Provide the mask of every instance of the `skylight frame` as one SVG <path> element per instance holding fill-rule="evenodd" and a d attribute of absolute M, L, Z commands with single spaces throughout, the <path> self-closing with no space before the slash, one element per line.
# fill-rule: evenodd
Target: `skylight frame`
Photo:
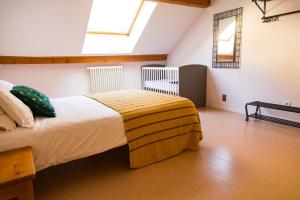
<path fill-rule="evenodd" d="M 141 0 L 141 2 L 134 16 L 132 23 L 131 23 L 129 28 L 127 32 L 112 32 L 96 31 L 89 31 L 85 32 L 88 34 L 95 35 L 113 35 L 126 36 L 130 36 L 131 33 L 135 23 L 136 23 L 136 21 L 144 4 L 144 1 L 146 0 Z"/>

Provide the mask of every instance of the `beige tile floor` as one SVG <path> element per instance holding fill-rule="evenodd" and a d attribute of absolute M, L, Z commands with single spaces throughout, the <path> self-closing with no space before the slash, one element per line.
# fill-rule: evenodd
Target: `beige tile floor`
<path fill-rule="evenodd" d="M 50 168 L 38 173 L 34 186 L 37 200 L 74 200 L 139 199 L 168 199 L 175 200 L 179 199 L 214 200 L 300 200 L 300 129 L 261 121 L 253 121 L 245 122 L 243 115 L 208 108 L 200 110 L 204 139 L 200 143 L 200 151 L 192 152 L 185 152 L 180 155 L 149 166 L 134 170 L 129 168 L 127 148 L 121 148 L 98 155 Z"/>

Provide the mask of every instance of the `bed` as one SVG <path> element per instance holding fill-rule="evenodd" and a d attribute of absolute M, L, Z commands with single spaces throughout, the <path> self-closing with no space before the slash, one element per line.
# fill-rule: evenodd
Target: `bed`
<path fill-rule="evenodd" d="M 171 123 L 154 115 L 156 111 L 149 107 L 145 106 L 137 109 L 138 103 L 130 104 L 136 100 L 140 101 L 144 98 L 147 98 L 151 107 L 155 102 L 148 99 L 158 96 L 158 93 L 141 91 L 122 91 L 110 93 L 96 94 L 85 96 L 81 96 L 52 99 L 51 101 L 56 111 L 56 118 L 45 118 L 37 117 L 35 120 L 35 125 L 33 129 L 23 128 L 18 127 L 14 132 L 0 132 L 0 151 L 3 151 L 24 146 L 32 146 L 35 165 L 37 172 L 51 166 L 67 162 L 96 154 L 121 146 L 128 144 L 130 151 L 131 168 L 141 167 L 175 155 L 181 152 L 185 149 L 189 149 L 193 150 L 198 148 L 198 143 L 202 138 L 198 113 L 193 106 L 191 107 L 190 101 L 186 99 L 169 99 L 168 95 L 164 96 L 168 101 L 157 114 L 162 117 L 167 110 L 164 111 L 168 104 L 173 106 L 172 110 L 169 116 L 183 116 L 182 120 L 178 121 L 172 125 L 173 132 L 167 131 L 168 128 L 154 132 L 156 136 L 146 134 L 147 130 L 143 127 L 136 132 L 143 135 L 134 135 L 140 138 L 133 138 L 133 135 L 128 136 L 128 127 L 140 125 L 142 121 L 147 123 L 154 119 L 159 119 L 163 123 Z M 176 141 L 172 143 L 172 148 L 167 143 L 171 133 L 181 142 Z M 159 146 L 151 140 L 161 143 L 166 143 L 159 151 L 155 151 Z M 161 129 L 168 124 L 158 124 L 156 128 Z M 131 115 L 124 115 L 124 110 L 130 110 Z M 178 132 L 188 130 L 189 135 Z M 119 106 L 128 100 L 128 102 L 125 107 Z M 191 116 L 183 115 L 190 112 L 194 112 Z M 126 117 L 135 115 L 133 119 L 126 119 Z M 134 159 L 139 157 L 144 160 L 141 161 Z M 151 113 L 147 112 L 141 112 L 144 108 Z M 141 151 L 133 151 L 140 148 L 144 149 Z M 140 146 L 141 142 L 147 142 L 146 147 L 144 143 Z M 156 130 L 153 125 L 150 130 Z M 180 148 L 176 149 L 176 147 L 180 143 Z M 162 95 L 157 97 L 161 99 Z M 156 109 L 160 107 L 154 106 Z M 155 139 L 157 137 L 165 137 Z M 182 124 L 188 122 L 188 124 Z"/>
<path fill-rule="evenodd" d="M 110 149 L 127 144 L 122 118 L 119 113 L 85 96 L 78 96 L 74 97 L 69 97 L 53 99 L 51 101 L 56 111 L 57 116 L 54 118 L 35 118 L 35 127 L 32 129 L 18 127 L 14 132 L 2 132 L 0 135 L 0 151 L 26 146 L 32 146 L 33 148 L 35 166 L 38 171 L 46 168 L 50 166 L 89 156 L 94 154 L 103 152 Z"/>

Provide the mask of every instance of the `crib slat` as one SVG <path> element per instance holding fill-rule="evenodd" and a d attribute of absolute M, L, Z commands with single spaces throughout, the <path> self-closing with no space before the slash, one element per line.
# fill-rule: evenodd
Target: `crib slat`
<path fill-rule="evenodd" d="M 172 91 L 172 95 L 175 95 L 174 91 L 175 91 L 174 85 L 176 85 L 172 82 L 171 83 Z M 175 72 L 176 71 L 172 70 L 172 77 L 171 81 L 173 81 L 175 80 Z"/>
<path fill-rule="evenodd" d="M 179 70 L 177 70 L 176 73 L 176 82 L 177 80 L 176 89 L 176 95 L 179 96 Z"/>
<path fill-rule="evenodd" d="M 167 82 L 165 82 L 166 86 L 167 86 L 167 90 L 169 95 L 171 94 L 170 87 L 169 83 L 168 85 Z M 168 76 L 167 80 L 170 80 L 170 72 L 172 71 L 168 70 Z"/>

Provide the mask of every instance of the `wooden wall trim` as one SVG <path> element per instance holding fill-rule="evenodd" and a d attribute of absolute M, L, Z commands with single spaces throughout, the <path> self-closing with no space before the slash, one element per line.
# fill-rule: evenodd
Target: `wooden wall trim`
<path fill-rule="evenodd" d="M 211 0 L 146 0 L 149 1 L 163 2 L 166 3 L 177 4 L 181 5 L 194 7 L 205 8 L 209 7 L 211 3 Z"/>
<path fill-rule="evenodd" d="M 80 63 L 109 63 L 130 62 L 155 61 L 166 61 L 168 55 L 166 54 L 151 54 L 149 55 L 129 55 L 107 56 L 74 56 L 68 57 L 70 56 L 52 57 L 35 57 L 13 56 L 0 56 L 0 64 L 59 64 Z"/>

